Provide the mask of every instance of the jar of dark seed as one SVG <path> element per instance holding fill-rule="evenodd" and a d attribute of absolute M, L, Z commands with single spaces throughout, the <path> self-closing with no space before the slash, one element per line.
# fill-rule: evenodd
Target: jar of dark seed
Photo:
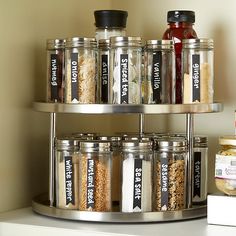
<path fill-rule="evenodd" d="M 80 142 L 79 165 L 79 210 L 84 211 L 93 211 L 106 212 L 111 211 L 112 204 L 111 203 L 111 173 L 112 159 L 110 143 L 111 142 L 94 140 L 92 141 L 84 141 Z"/>
<path fill-rule="evenodd" d="M 56 180 L 55 178 L 56 186 L 56 207 L 60 208 L 69 209 L 79 209 L 78 192 L 78 166 L 79 144 L 79 140 L 71 138 L 58 138 L 56 141 L 56 164 L 55 162 L 56 168 Z"/>
<path fill-rule="evenodd" d="M 185 138 L 177 137 L 164 137 L 155 140 L 154 170 L 154 195 L 153 201 L 154 211 L 166 211 L 179 210 L 185 208 L 186 184 L 186 169 L 187 147 L 187 142 Z"/>
<path fill-rule="evenodd" d="M 64 61 L 65 43 L 65 39 L 51 39 L 47 40 L 47 102 L 63 102 L 64 96 L 63 90 L 64 84 Z"/>

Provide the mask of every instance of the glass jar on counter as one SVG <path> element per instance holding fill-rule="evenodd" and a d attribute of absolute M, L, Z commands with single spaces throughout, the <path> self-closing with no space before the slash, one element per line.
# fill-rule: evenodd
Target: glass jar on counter
<path fill-rule="evenodd" d="M 83 103 L 81 104 L 95 103 L 96 91 L 96 62 L 97 52 L 96 48 L 97 48 L 96 42 L 94 38 L 87 38 L 75 37 L 73 38 L 68 38 L 66 41 L 65 64 L 65 69 L 66 73 L 65 78 L 65 103 Z"/>
<path fill-rule="evenodd" d="M 110 82 L 109 77 L 109 54 L 110 49 L 109 44 L 110 41 L 109 40 L 101 39 L 98 43 L 98 75 L 97 94 L 98 98 L 97 99 L 99 103 L 106 104 L 110 101 L 108 99 L 109 97 L 109 86 Z"/>
<path fill-rule="evenodd" d="M 65 39 L 51 39 L 47 40 L 47 102 L 63 102 L 64 96 L 64 79 L 65 73 L 64 75 L 65 59 Z"/>
<path fill-rule="evenodd" d="M 66 138 L 57 138 L 55 143 L 56 143 L 55 161 L 56 172 L 55 170 L 56 176 L 55 182 L 56 184 L 56 207 L 66 209 L 78 209 L 79 207 L 78 193 L 79 189 L 78 181 L 79 179 L 78 173 L 79 169 L 78 163 L 79 163 L 78 159 L 79 153 L 79 140 Z"/>
<path fill-rule="evenodd" d="M 112 207 L 111 196 L 111 173 L 112 159 L 110 143 L 111 142 L 94 140 L 92 141 L 80 141 L 79 164 L 79 211 L 93 211 L 106 212 L 111 211 Z"/>
<path fill-rule="evenodd" d="M 110 103 L 115 104 L 141 104 L 141 70 L 142 56 L 141 37 L 110 37 L 110 45 L 111 49 L 110 54 L 110 90 Z"/>
<path fill-rule="evenodd" d="M 183 103 L 213 103 L 213 97 L 214 89 L 213 91 L 214 69 L 214 64 L 213 60 L 214 58 L 213 43 L 213 39 L 184 39 L 183 42 L 182 56 L 183 72 Z"/>
<path fill-rule="evenodd" d="M 147 40 L 146 42 L 144 51 L 145 51 L 145 73 L 146 89 L 147 93 L 145 101 L 149 104 L 168 104 L 175 103 L 175 63 L 174 42 L 171 40 Z"/>
<path fill-rule="evenodd" d="M 126 36 L 126 23 L 128 15 L 128 11 L 116 10 L 96 10 L 98 11 L 94 11 L 95 23 L 96 29 L 96 33 L 95 37 L 98 43 L 100 39 L 108 39 L 113 36 Z"/>
<path fill-rule="evenodd" d="M 215 165 L 215 179 L 216 187 L 222 192 L 228 195 L 236 196 L 236 136 L 224 136 L 219 138 L 219 143 L 221 147 L 221 150 L 216 154 Z"/>
<path fill-rule="evenodd" d="M 194 155 L 193 160 L 193 189 L 193 197 L 192 202 L 195 204 L 202 204 L 206 203 L 207 197 L 207 177 L 208 171 L 207 173 L 208 165 L 208 140 L 206 136 L 202 136 L 196 135 L 193 139 L 193 151 Z"/>
<path fill-rule="evenodd" d="M 186 204 L 186 187 L 187 147 L 187 141 L 185 138 L 177 137 L 163 137 L 155 140 L 154 170 L 154 191 L 153 203 L 154 211 L 165 211 L 180 210 L 185 208 Z"/>
<path fill-rule="evenodd" d="M 152 165 L 153 155 L 152 146 L 152 142 L 146 141 L 122 141 L 122 173 L 121 206 L 121 212 L 147 212 L 152 211 Z"/>

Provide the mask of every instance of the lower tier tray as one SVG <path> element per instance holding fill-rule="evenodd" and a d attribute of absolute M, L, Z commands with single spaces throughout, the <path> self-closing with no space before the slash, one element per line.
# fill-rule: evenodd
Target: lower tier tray
<path fill-rule="evenodd" d="M 47 194 L 43 194 L 34 198 L 32 202 L 32 207 L 35 212 L 46 216 L 64 219 L 79 221 L 101 222 L 118 223 L 134 223 L 163 222 L 167 222 L 192 219 L 206 217 L 207 213 L 207 205 L 199 206 L 195 206 L 192 208 L 181 210 L 176 211 L 160 212 L 155 212 L 133 213 L 111 212 L 97 212 L 83 211 L 73 210 L 61 209 L 54 207 L 50 207 L 48 199 Z"/>

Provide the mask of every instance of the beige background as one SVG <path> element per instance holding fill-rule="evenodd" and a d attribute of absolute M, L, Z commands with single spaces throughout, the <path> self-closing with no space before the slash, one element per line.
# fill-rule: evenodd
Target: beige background
<path fill-rule="evenodd" d="M 33 111 L 32 106 L 33 101 L 45 99 L 46 55 L 45 44 L 46 38 L 52 38 L 78 36 L 94 36 L 94 22 L 93 11 L 99 9 L 123 9 L 129 12 L 127 29 L 128 35 L 133 36 L 139 35 L 146 39 L 160 39 L 166 27 L 166 14 L 168 10 L 179 9 L 193 9 L 196 13 L 196 21 L 195 28 L 199 37 L 213 38 L 215 42 L 215 101 L 221 101 L 225 107 L 224 112 L 215 114 L 195 115 L 195 129 L 196 133 L 209 135 L 210 154 L 209 159 L 209 192 L 216 191 L 213 178 L 214 170 L 214 156 L 218 149 L 218 135 L 234 133 L 234 111 L 236 107 L 235 57 L 236 47 L 236 33 L 234 29 L 236 2 L 232 0 L 225 1 L 205 0 L 174 1 L 138 0 L 104 0 L 100 1 L 94 0 L 43 0 L 39 1 L 25 0 L 0 0 L 0 109 L 1 113 L 0 132 L 0 146 L 1 150 L 0 163 L 0 212 L 30 205 L 32 197 L 47 190 L 48 180 L 48 139 L 49 115 Z M 138 116 L 106 116 L 59 115 L 58 133 L 76 131 L 95 131 L 107 133 L 112 133 L 116 131 L 136 131 L 138 123 Z M 184 115 L 166 116 L 159 115 L 155 116 L 147 116 L 146 123 L 146 131 L 183 131 L 185 126 Z"/>

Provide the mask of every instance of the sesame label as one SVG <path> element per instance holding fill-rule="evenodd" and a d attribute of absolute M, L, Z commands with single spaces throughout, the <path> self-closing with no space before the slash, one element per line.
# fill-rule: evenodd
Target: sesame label
<path fill-rule="evenodd" d="M 161 209 L 162 211 L 166 211 L 168 207 L 168 194 L 169 196 L 168 187 L 168 158 L 161 158 L 161 190 Z"/>

